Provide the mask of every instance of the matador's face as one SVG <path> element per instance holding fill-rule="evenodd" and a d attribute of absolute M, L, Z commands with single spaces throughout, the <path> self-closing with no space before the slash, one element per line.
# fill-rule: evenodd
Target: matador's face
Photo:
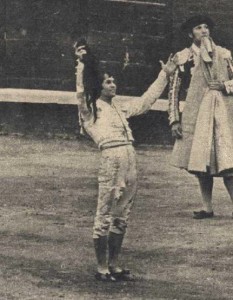
<path fill-rule="evenodd" d="M 107 75 L 109 74 L 104 74 L 104 79 L 102 83 L 102 88 L 101 95 L 105 97 L 106 98 L 113 98 L 116 94 L 116 86 L 115 79 L 111 76 Z"/>
<path fill-rule="evenodd" d="M 190 33 L 190 37 L 194 39 L 193 40 L 194 42 L 198 42 L 200 43 L 203 37 L 209 37 L 210 35 L 210 30 L 207 24 L 201 24 L 197 26 L 196 26 L 192 29 L 192 33 Z"/>

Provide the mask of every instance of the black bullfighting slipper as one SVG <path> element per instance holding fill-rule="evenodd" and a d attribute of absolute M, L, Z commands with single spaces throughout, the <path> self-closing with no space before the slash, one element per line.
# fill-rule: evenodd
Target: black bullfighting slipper
<path fill-rule="evenodd" d="M 130 273 L 130 270 L 127 269 L 123 269 L 119 272 L 115 272 L 113 270 L 112 272 L 110 268 L 111 273 L 114 278 L 118 281 L 133 281 L 134 279 Z"/>
<path fill-rule="evenodd" d="M 95 279 L 99 281 L 106 282 L 115 282 L 118 280 L 111 274 L 107 273 L 105 274 L 97 272 L 95 275 Z"/>
<path fill-rule="evenodd" d="M 199 211 L 194 211 L 193 214 L 194 214 L 193 218 L 196 219 L 200 219 L 213 218 L 214 216 L 213 210 L 212 212 L 207 212 L 203 210 Z"/>

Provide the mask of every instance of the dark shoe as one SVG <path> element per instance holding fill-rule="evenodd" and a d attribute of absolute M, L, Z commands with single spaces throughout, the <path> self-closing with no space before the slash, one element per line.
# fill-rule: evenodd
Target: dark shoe
<path fill-rule="evenodd" d="M 95 275 L 95 279 L 99 281 L 106 282 L 115 282 L 117 281 L 115 277 L 111 274 L 106 273 L 106 274 L 101 273 L 97 272 Z"/>
<path fill-rule="evenodd" d="M 111 272 L 112 276 L 118 281 L 133 281 L 134 279 L 130 273 L 130 270 L 126 269 L 123 269 L 119 272 Z"/>
<path fill-rule="evenodd" d="M 200 219 L 211 218 L 215 217 L 214 216 L 213 210 L 212 212 L 207 212 L 203 210 L 199 211 L 194 211 L 193 214 L 194 214 L 193 218 L 196 219 Z"/>

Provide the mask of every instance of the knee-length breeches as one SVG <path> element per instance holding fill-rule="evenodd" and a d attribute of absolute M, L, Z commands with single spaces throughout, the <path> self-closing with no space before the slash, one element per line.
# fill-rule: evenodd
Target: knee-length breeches
<path fill-rule="evenodd" d="M 98 181 L 99 183 L 99 189 L 97 209 L 94 225 L 94 230 L 93 237 L 96 238 L 107 235 L 109 231 L 118 234 L 124 234 L 126 229 L 128 220 L 133 203 L 136 195 L 137 185 L 136 158 L 135 151 L 132 145 L 125 145 L 122 146 L 106 149 L 102 151 Z"/>

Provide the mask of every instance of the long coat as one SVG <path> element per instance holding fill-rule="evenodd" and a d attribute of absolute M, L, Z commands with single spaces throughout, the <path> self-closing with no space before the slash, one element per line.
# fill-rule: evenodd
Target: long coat
<path fill-rule="evenodd" d="M 229 82 L 231 74 L 229 71 L 231 56 L 229 51 L 219 46 L 214 45 L 213 62 L 205 62 L 203 58 L 200 54 L 192 73 L 190 84 L 187 95 L 181 123 L 182 125 L 183 137 L 176 140 L 173 151 L 171 160 L 171 164 L 176 167 L 185 169 L 192 173 L 207 173 L 214 176 L 225 176 L 228 172 L 233 170 L 233 97 L 230 93 L 214 90 L 210 90 L 208 86 L 210 80 L 218 80 L 222 82 Z M 175 101 L 170 96 L 170 120 L 171 124 L 176 121 L 179 116 L 177 112 L 175 112 L 178 107 L 176 103 L 171 103 Z M 189 56 L 186 49 L 187 61 Z M 184 61 L 184 54 L 182 58 Z"/>

